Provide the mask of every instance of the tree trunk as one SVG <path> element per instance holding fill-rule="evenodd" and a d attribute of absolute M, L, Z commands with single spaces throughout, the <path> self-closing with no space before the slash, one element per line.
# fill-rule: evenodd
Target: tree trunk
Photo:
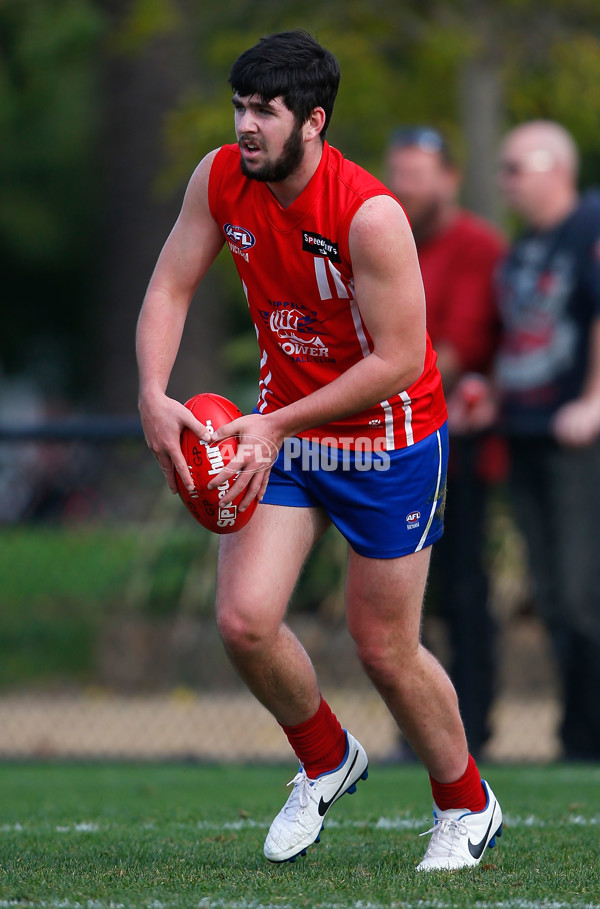
<path fill-rule="evenodd" d="M 182 9 L 180 27 L 148 42 L 143 49 L 126 54 L 113 54 L 107 57 L 105 77 L 106 127 L 104 146 L 106 201 L 106 237 L 101 270 L 105 320 L 99 328 L 101 352 L 99 405 L 105 410 L 118 413 L 135 411 L 137 399 L 137 374 L 134 350 L 135 326 L 144 294 L 159 252 L 177 216 L 183 198 L 184 186 L 167 198 L 159 198 L 155 188 L 156 178 L 164 164 L 163 132 L 165 119 L 192 78 L 198 79 L 193 62 L 192 30 Z M 180 352 L 169 388 L 169 394 L 183 400 L 200 391 L 222 389 L 223 371 L 219 364 L 219 352 L 224 336 L 224 306 L 219 304 L 215 282 L 209 275 L 198 291 L 189 315 Z M 105 0 L 116 21 L 123 13 L 122 5 Z M 199 148 L 199 158 L 209 150 Z"/>
<path fill-rule="evenodd" d="M 496 165 L 502 130 L 502 114 L 503 108 L 500 75 L 496 62 L 489 57 L 483 55 L 465 60 L 459 83 L 461 120 L 467 148 L 464 176 L 464 201 L 466 206 L 480 215 L 497 223 L 501 220 L 496 173 Z"/>

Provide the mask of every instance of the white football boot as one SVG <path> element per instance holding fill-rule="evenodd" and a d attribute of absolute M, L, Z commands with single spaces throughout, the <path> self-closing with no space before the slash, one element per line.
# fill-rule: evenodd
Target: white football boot
<path fill-rule="evenodd" d="M 443 811 L 434 804 L 434 826 L 420 836 L 431 834 L 431 839 L 425 855 L 416 869 L 417 871 L 452 870 L 475 866 L 479 863 L 486 848 L 495 846 L 495 836 L 502 836 L 502 813 L 499 803 L 487 782 L 482 780 L 482 784 L 487 797 L 486 807 L 480 812 L 470 812 L 463 809 L 450 809 Z"/>
<path fill-rule="evenodd" d="M 298 773 L 288 784 L 294 786 L 287 801 L 272 823 L 264 845 L 264 856 L 271 862 L 294 861 L 298 855 L 304 855 L 308 847 L 319 840 L 325 816 L 332 805 L 345 793 L 355 793 L 357 781 L 368 777 L 368 757 L 362 745 L 350 734 L 346 732 L 347 748 L 344 759 L 338 768 L 312 779 L 308 778 L 302 764 Z"/>

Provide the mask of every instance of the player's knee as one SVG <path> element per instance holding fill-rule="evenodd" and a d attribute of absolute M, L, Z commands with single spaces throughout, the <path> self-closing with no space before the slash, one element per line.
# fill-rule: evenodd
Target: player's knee
<path fill-rule="evenodd" d="M 412 669 L 417 655 L 418 647 L 408 643 L 404 637 L 395 635 L 389 631 L 385 633 L 380 630 L 375 633 L 368 629 L 353 635 L 359 659 L 366 673 L 379 689 L 391 688 L 395 690 L 405 682 L 409 685 L 412 674 Z"/>
<path fill-rule="evenodd" d="M 386 685 L 394 684 L 400 667 L 399 655 L 388 642 L 369 638 L 365 639 L 358 638 L 356 644 L 358 657 L 367 675 L 378 685 Z"/>
<path fill-rule="evenodd" d="M 244 654 L 259 650 L 264 647 L 273 635 L 273 631 L 263 621 L 259 621 L 250 613 L 246 612 L 242 613 L 230 610 L 217 613 L 217 626 L 222 640 L 227 650 L 234 653 Z"/>

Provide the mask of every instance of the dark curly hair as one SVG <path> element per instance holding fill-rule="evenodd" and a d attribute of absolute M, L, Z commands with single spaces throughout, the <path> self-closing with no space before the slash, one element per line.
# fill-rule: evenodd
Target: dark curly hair
<path fill-rule="evenodd" d="M 305 31 L 301 29 L 264 36 L 251 48 L 242 53 L 231 68 L 229 82 L 233 90 L 243 97 L 256 94 L 265 102 L 281 96 L 286 106 L 294 115 L 299 125 L 306 121 L 315 107 L 323 107 L 326 117 L 320 138 L 324 139 L 331 117 L 340 79 L 340 70 L 336 58 Z"/>

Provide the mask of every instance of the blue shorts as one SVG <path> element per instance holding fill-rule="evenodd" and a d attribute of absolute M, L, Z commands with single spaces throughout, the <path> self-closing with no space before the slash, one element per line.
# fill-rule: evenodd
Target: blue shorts
<path fill-rule="evenodd" d="M 323 446 L 312 440 L 296 438 L 286 440 L 272 468 L 263 503 L 296 507 L 322 507 L 356 553 L 371 558 L 394 558 L 412 553 L 432 544 L 442 536 L 448 452 L 448 431 L 445 423 L 439 430 L 412 446 L 391 451 L 357 452 Z"/>

